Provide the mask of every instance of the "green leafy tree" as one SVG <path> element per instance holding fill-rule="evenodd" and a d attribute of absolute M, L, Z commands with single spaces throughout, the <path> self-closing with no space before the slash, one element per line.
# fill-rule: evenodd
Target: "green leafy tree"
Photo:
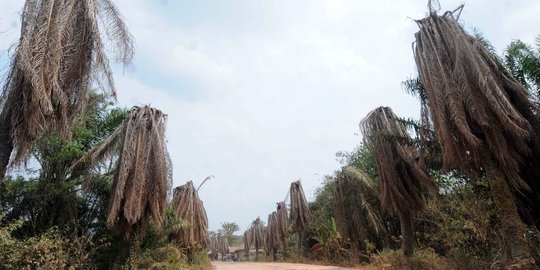
<path fill-rule="evenodd" d="M 233 222 L 223 222 L 222 224 L 221 222 L 221 227 L 218 231 L 219 234 L 227 238 L 229 244 L 234 245 L 235 245 L 236 236 L 235 238 L 234 233 L 240 230 L 240 228 L 237 223 Z"/>
<path fill-rule="evenodd" d="M 108 161 L 92 170 L 81 169 L 69 170 L 70 166 L 82 157 L 84 153 L 108 136 L 119 126 L 125 115 L 124 110 L 116 108 L 111 108 L 111 102 L 102 95 L 92 93 L 86 111 L 76 119 L 72 132 L 72 138 L 68 141 L 52 135 L 42 136 L 37 142 L 33 154 L 37 163 L 33 172 L 24 177 L 7 177 L 0 187 L 0 211 L 3 215 L 0 221 L 3 225 L 22 220 L 20 226 L 13 231 L 13 235 L 23 240 L 33 237 L 36 239 L 56 228 L 56 232 L 66 239 L 77 239 L 84 236 L 95 245 L 99 247 L 92 258 L 95 266 L 101 263 L 111 263 L 118 254 L 116 249 L 121 241 L 110 234 L 105 225 L 105 219 L 112 173 L 112 169 Z M 106 261 L 101 260 L 101 252 L 106 252 L 108 257 Z"/>
<path fill-rule="evenodd" d="M 519 40 L 514 41 L 508 45 L 504 52 L 503 57 L 504 63 L 506 67 L 514 77 L 531 91 L 536 97 L 537 102 L 540 95 L 540 35 L 537 39 L 536 49 L 533 47 Z"/>

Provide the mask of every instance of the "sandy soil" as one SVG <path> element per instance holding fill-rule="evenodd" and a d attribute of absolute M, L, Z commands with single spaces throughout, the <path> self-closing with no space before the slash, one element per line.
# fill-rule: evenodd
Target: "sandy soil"
<path fill-rule="evenodd" d="M 216 261 L 212 263 L 215 270 L 278 270 L 332 270 L 351 269 L 349 268 L 345 268 L 334 266 L 329 266 L 311 265 L 305 264 L 283 263 L 266 263 L 244 262 L 222 262 Z"/>

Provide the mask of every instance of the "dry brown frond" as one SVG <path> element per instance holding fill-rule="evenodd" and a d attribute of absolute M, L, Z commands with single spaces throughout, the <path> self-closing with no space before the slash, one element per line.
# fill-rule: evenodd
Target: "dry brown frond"
<path fill-rule="evenodd" d="M 258 250 L 265 247 L 264 237 L 264 233 L 265 229 L 263 224 L 259 217 L 257 219 L 253 221 L 250 229 L 251 233 L 251 243 L 254 247 L 257 251 Z"/>
<path fill-rule="evenodd" d="M 182 247 L 187 248 L 199 247 L 205 249 L 207 248 L 210 242 L 208 234 L 208 221 L 205 209 L 203 203 L 200 199 L 191 180 L 186 183 L 187 184 L 175 188 L 172 202 L 171 202 L 175 215 L 179 218 L 186 221 L 189 225 L 185 228 L 181 228 L 174 233 L 173 232 L 173 237 Z"/>
<path fill-rule="evenodd" d="M 393 212 L 398 212 L 405 209 L 408 211 L 418 211 L 424 208 L 424 190 L 435 192 L 436 188 L 435 185 L 423 168 L 421 168 L 416 160 L 417 154 L 414 148 L 398 142 L 398 138 L 410 139 L 403 124 L 399 122 L 397 117 L 389 107 L 379 107 L 369 113 L 362 121 L 360 125 L 361 131 L 364 137 L 365 145 L 369 148 L 373 155 L 380 178 L 381 184 L 381 205 Z M 389 135 L 393 139 L 386 139 Z"/>
<path fill-rule="evenodd" d="M 311 219 L 311 215 L 307 201 L 300 181 L 295 182 L 291 183 L 290 192 L 291 203 L 290 218 L 290 222 L 294 227 L 297 232 L 303 231 L 308 223 L 309 223 Z"/>
<path fill-rule="evenodd" d="M 167 194 L 171 177 L 171 167 L 165 142 L 165 128 L 166 116 L 159 110 L 146 106 L 140 107 L 134 106 L 127 117 L 114 133 L 100 145 L 89 151 L 88 156 L 91 164 L 95 164 L 108 153 L 115 150 L 119 150 L 120 154 L 116 163 L 113 186 L 111 192 L 107 224 L 110 228 L 116 227 L 128 237 L 134 225 L 142 226 L 146 219 L 150 217 L 159 228 L 165 223 L 165 213 Z"/>
<path fill-rule="evenodd" d="M 248 257 L 249 256 L 249 252 L 252 245 L 252 233 L 251 229 L 249 229 L 245 231 L 243 237 L 244 249 L 245 255 L 246 253 Z"/>
<path fill-rule="evenodd" d="M 223 257 L 229 253 L 229 244 L 227 238 L 224 236 L 220 237 L 219 238 L 219 252 L 222 256 Z"/>
<path fill-rule="evenodd" d="M 2 140 L 1 143 L 14 147 L 14 154 L 11 164 L 17 164 L 26 160 L 36 139 L 44 132 L 55 132 L 68 140 L 74 118 L 83 111 L 89 97 L 89 90 L 93 87 L 100 87 L 115 94 L 112 75 L 106 55 L 101 32 L 106 33 L 113 43 L 118 60 L 126 64 L 131 61 L 134 49 L 132 38 L 113 3 L 109 0 L 58 1 L 54 0 L 26 0 L 21 16 L 22 23 L 20 39 L 15 51 L 4 87 L 0 104 L 2 131 L 9 130 L 9 140 Z M 1 165 L 7 165 L 12 147 L 1 147 L 10 151 L 1 154 Z"/>
<path fill-rule="evenodd" d="M 277 214 L 276 212 L 272 212 L 268 217 L 267 226 L 265 232 L 265 247 L 267 254 L 271 254 L 278 245 L 279 243 L 279 233 L 277 223 Z"/>
<path fill-rule="evenodd" d="M 530 100 L 528 92 L 503 66 L 497 58 L 476 38 L 467 34 L 459 24 L 453 12 L 447 12 L 440 16 L 431 11 L 429 16 L 416 22 L 420 29 L 415 36 L 414 53 L 419 74 L 426 93 L 429 110 L 429 116 L 432 120 L 443 151 L 444 168 L 449 169 L 459 169 L 466 173 L 470 171 L 477 172 L 486 167 L 488 162 L 499 168 L 514 187 L 523 190 L 530 190 L 529 186 L 520 176 L 520 166 L 525 162 L 524 158 L 532 151 L 529 147 L 531 139 L 535 140 L 538 132 L 538 121 L 533 112 L 538 110 Z"/>
<path fill-rule="evenodd" d="M 217 254 L 219 251 L 219 242 L 218 237 L 215 236 L 210 238 L 210 250 L 212 254 Z"/>
<path fill-rule="evenodd" d="M 285 202 L 279 202 L 277 205 L 277 209 L 276 214 L 277 224 L 278 240 L 282 242 L 285 242 L 288 234 L 289 226 L 288 215 L 287 208 Z"/>

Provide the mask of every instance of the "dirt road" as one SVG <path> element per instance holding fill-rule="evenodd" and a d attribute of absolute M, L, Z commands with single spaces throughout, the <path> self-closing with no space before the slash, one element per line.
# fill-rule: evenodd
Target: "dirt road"
<path fill-rule="evenodd" d="M 217 261 L 212 263 L 215 270 L 334 270 L 349 269 L 335 266 L 328 266 L 312 265 L 304 264 L 282 263 L 266 263 L 244 262 L 221 262 Z"/>

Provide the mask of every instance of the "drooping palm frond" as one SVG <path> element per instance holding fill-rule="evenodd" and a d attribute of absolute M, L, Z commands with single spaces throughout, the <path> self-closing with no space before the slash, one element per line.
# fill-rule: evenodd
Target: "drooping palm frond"
<path fill-rule="evenodd" d="M 227 238 L 228 237 L 222 236 L 218 238 L 219 246 L 219 253 L 221 254 L 222 258 L 226 256 L 229 252 L 229 244 Z"/>
<path fill-rule="evenodd" d="M 381 206 L 399 215 L 401 228 L 403 254 L 408 257 L 412 256 L 414 252 L 414 213 L 421 210 L 425 207 L 425 195 L 429 192 L 435 192 L 436 188 L 434 183 L 417 161 L 418 155 L 413 145 L 403 143 L 399 140 L 387 140 L 388 136 L 402 138 L 411 141 L 403 124 L 389 107 L 379 107 L 370 112 L 360 123 L 360 128 L 363 135 L 365 144 L 373 155 L 381 183 Z"/>
<path fill-rule="evenodd" d="M 258 260 L 258 254 L 259 250 L 264 248 L 265 246 L 265 227 L 263 223 L 258 216 L 252 223 L 251 228 L 250 226 L 251 236 L 251 243 L 254 247 L 256 250 L 256 254 Z"/>
<path fill-rule="evenodd" d="M 211 254 L 218 254 L 219 250 L 219 241 L 217 236 L 213 236 L 215 237 L 210 237 L 210 250 Z"/>
<path fill-rule="evenodd" d="M 79 1 L 35 0 L 26 0 L 21 17 L 22 22 L 20 39 L 15 51 L 3 90 L 0 105 L 0 127 L 2 138 L 0 149 L 0 168 L 4 171 L 9 161 L 11 150 L 15 149 L 11 164 L 17 164 L 26 160 L 36 139 L 44 132 L 58 133 L 63 138 L 69 138 L 74 118 L 84 109 L 92 87 L 100 87 L 115 94 L 112 72 L 105 51 L 104 32 L 112 42 L 118 61 L 128 64 L 132 59 L 134 48 L 131 36 L 123 22 L 118 11 L 111 0 L 83 0 Z"/>
<path fill-rule="evenodd" d="M 288 215 L 287 208 L 285 202 L 282 201 L 277 204 L 276 216 L 277 222 L 277 226 L 278 240 L 282 242 L 285 246 L 288 234 L 289 226 Z"/>
<path fill-rule="evenodd" d="M 308 223 L 309 223 L 311 219 L 311 215 L 307 201 L 300 181 L 296 181 L 291 183 L 290 192 L 291 206 L 289 223 L 292 224 L 297 232 L 303 231 Z"/>
<path fill-rule="evenodd" d="M 147 218 L 151 217 L 156 225 L 160 228 L 164 223 L 166 218 L 165 213 L 167 193 L 172 177 L 172 170 L 165 142 L 165 133 L 166 115 L 159 110 L 146 106 L 139 107 L 135 106 L 131 110 L 119 128 L 101 144 L 97 146 L 88 153 L 86 158 L 91 164 L 95 164 L 112 152 L 120 151 L 120 155 L 116 162 L 113 186 L 111 191 L 107 224 L 111 228 L 116 227 L 128 237 L 134 226 L 143 224 Z"/>
<path fill-rule="evenodd" d="M 193 248 L 195 247 L 205 249 L 209 246 L 210 242 L 208 234 L 208 221 L 205 209 L 203 203 L 200 199 L 192 181 L 188 181 L 186 184 L 175 188 L 171 204 L 177 217 L 186 221 L 190 225 L 186 228 L 182 228 L 174 233 L 174 238 L 179 244 L 185 248 Z"/>
<path fill-rule="evenodd" d="M 341 234 L 344 239 L 350 239 L 357 246 L 359 242 L 372 236 L 376 236 L 386 231 L 379 214 L 376 210 L 379 202 L 378 194 L 375 183 L 367 174 L 353 167 L 347 166 L 342 169 L 337 175 L 335 185 L 334 210 L 337 226 Z"/>
<path fill-rule="evenodd" d="M 415 35 L 414 51 L 417 68 L 428 98 L 429 113 L 434 125 L 443 153 L 443 161 L 445 169 L 455 168 L 474 177 L 485 174 L 490 180 L 490 187 L 492 198 L 497 207 L 506 244 L 505 252 L 508 265 L 530 259 L 529 248 L 523 237 L 526 230 L 522 219 L 536 225 L 540 224 L 540 214 L 539 210 L 540 186 L 538 182 L 538 167 L 540 163 L 540 122 L 538 118 L 538 107 L 532 102 L 526 87 L 512 75 L 495 55 L 491 52 L 476 38 L 466 33 L 459 24 L 454 12 L 445 12 L 442 16 L 431 10 L 429 16 L 416 22 L 420 29 Z"/>
<path fill-rule="evenodd" d="M 265 237 L 264 241 L 265 243 L 265 247 L 267 254 L 273 254 L 279 242 L 278 234 L 279 234 L 277 223 L 278 223 L 277 218 L 277 214 L 276 212 L 272 212 L 272 213 L 268 215 L 268 219 L 266 228 L 265 233 Z"/>
<path fill-rule="evenodd" d="M 538 121 L 534 115 L 535 105 L 530 101 L 527 89 L 507 71 L 494 54 L 489 51 L 477 38 L 466 33 L 459 24 L 453 12 L 446 12 L 440 16 L 431 11 L 429 16 L 416 22 L 420 29 L 415 36 L 414 53 L 419 74 L 426 93 L 430 115 L 443 151 L 443 161 L 445 169 L 478 170 L 489 162 L 501 169 L 512 186 L 529 191 L 529 186 L 520 176 L 520 165 L 530 152 L 529 142 L 534 135 L 533 129 L 538 129 Z"/>
<path fill-rule="evenodd" d="M 390 108 L 386 107 L 379 107 L 370 112 L 360 123 L 360 128 L 363 135 L 365 144 L 373 154 L 381 183 L 381 205 L 393 212 L 398 212 L 402 209 L 408 209 L 412 211 L 418 211 L 424 208 L 424 194 L 423 190 L 435 191 L 436 188 L 434 183 L 423 169 L 421 168 L 416 160 L 417 156 L 415 149 L 411 146 L 403 145 L 396 141 L 389 140 L 385 140 L 385 136 L 389 134 L 400 137 L 409 137 L 405 128 Z"/>
<path fill-rule="evenodd" d="M 421 81 L 419 77 L 415 77 L 417 78 L 409 78 L 401 83 L 406 92 L 416 97 L 420 100 L 421 104 L 427 102 L 427 98 L 424 87 L 422 86 Z"/>
<path fill-rule="evenodd" d="M 247 257 L 248 255 L 249 257 L 249 253 L 252 245 L 252 233 L 251 229 L 249 229 L 245 231 L 243 237 L 244 251 Z"/>

